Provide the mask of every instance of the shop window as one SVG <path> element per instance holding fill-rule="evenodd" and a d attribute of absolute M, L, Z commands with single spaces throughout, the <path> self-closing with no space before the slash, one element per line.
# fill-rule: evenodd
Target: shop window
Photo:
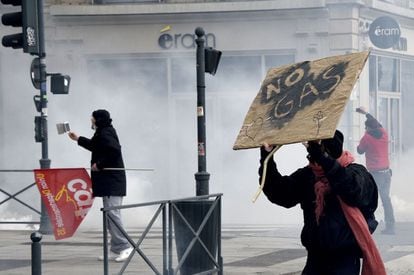
<path fill-rule="evenodd" d="M 377 62 L 376 64 L 377 57 L 372 55 L 369 58 L 369 99 L 370 97 L 369 104 L 369 111 L 375 116 L 376 114 L 377 98 L 376 99 L 377 85 Z"/>
<path fill-rule="evenodd" d="M 196 94 L 197 90 L 196 81 L 196 61 L 195 57 L 175 57 L 171 59 L 171 85 L 173 93 L 192 93 Z"/>
<path fill-rule="evenodd" d="M 284 65 L 291 64 L 295 62 L 295 58 L 294 55 L 265 55 L 265 68 L 266 72 L 271 68 L 278 67 Z"/>
<path fill-rule="evenodd" d="M 386 97 L 382 98 L 379 98 L 378 103 L 379 103 L 378 110 L 378 118 L 377 116 L 378 121 L 382 124 L 383 127 L 388 129 L 387 120 L 387 119 L 389 115 L 388 102 L 388 98 L 384 98 Z"/>
<path fill-rule="evenodd" d="M 378 87 L 379 91 L 393 92 L 397 92 L 398 91 L 397 82 L 398 71 L 397 70 L 397 59 L 390 58 L 381 56 L 378 56 Z"/>
<path fill-rule="evenodd" d="M 393 155 L 399 152 L 400 140 L 399 126 L 400 122 L 400 115 L 399 117 L 400 108 L 399 99 L 390 98 L 390 119 L 389 132 L 389 136 L 391 144 L 390 143 L 391 147 L 390 150 Z"/>
<path fill-rule="evenodd" d="M 254 56 L 230 56 L 222 55 L 216 74 L 213 76 L 207 73 L 205 74 L 206 88 L 206 93 L 213 92 L 228 93 L 247 92 L 258 91 L 265 76 L 262 71 L 262 63 L 260 55 Z M 195 57 L 175 57 L 171 59 L 171 84 L 173 93 L 196 93 L 196 62 Z M 294 55 L 265 55 L 265 65 L 266 70 L 273 67 L 278 67 L 287 64 L 294 63 Z"/>
<path fill-rule="evenodd" d="M 263 77 L 261 67 L 261 56 L 228 56 L 222 55 L 216 74 L 213 76 L 206 74 L 206 92 L 213 92 L 237 93 L 241 92 L 256 92 L 260 89 L 260 85 Z"/>
<path fill-rule="evenodd" d="M 118 91 L 137 91 L 141 92 L 146 91 L 146 93 L 154 95 L 162 95 L 167 93 L 167 72 L 166 59 L 154 58 L 138 58 L 136 59 L 102 59 L 90 60 L 88 63 L 88 76 L 92 84 L 103 87 L 107 90 Z"/>
<path fill-rule="evenodd" d="M 409 150 L 414 148 L 414 127 L 412 127 L 412 119 L 414 116 L 414 111 L 412 107 L 414 100 L 414 61 L 403 60 L 401 63 L 401 100 L 402 116 L 401 120 L 402 126 L 402 150 Z"/>

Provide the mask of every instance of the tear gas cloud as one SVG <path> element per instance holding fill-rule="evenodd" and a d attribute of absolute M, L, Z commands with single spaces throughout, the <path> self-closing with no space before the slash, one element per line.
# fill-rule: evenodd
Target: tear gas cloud
<path fill-rule="evenodd" d="M 174 88 L 185 92 L 167 93 L 168 82 L 164 79 L 159 79 L 165 72 L 146 71 L 147 67 L 140 63 L 78 60 L 81 55 L 68 55 L 57 51 L 45 60 L 49 71 L 60 71 L 70 75 L 72 79 L 69 95 L 54 95 L 48 92 L 49 154 L 52 167 L 89 167 L 90 153 L 77 145 L 65 135 L 58 135 L 55 124 L 68 121 L 72 130 L 81 135 L 91 138 L 90 118 L 93 110 L 103 108 L 109 110 L 120 139 L 126 168 L 154 168 L 153 172 L 128 171 L 128 194 L 123 204 L 130 204 L 195 196 L 195 182 L 194 175 L 197 171 L 196 81 L 194 58 L 183 74 L 188 76 L 182 87 L 178 85 Z M 254 205 L 251 200 L 258 187 L 258 169 L 259 149 L 233 151 L 232 147 L 248 109 L 260 86 L 260 81 L 251 83 L 251 76 L 239 74 L 234 82 L 217 82 L 214 77 L 206 76 L 206 122 L 207 144 L 207 170 L 210 174 L 210 193 L 223 193 L 223 224 L 302 224 L 301 208 L 285 209 L 271 204 L 262 194 Z M 1 109 L 3 119 L 0 147 L 1 169 L 38 169 L 41 156 L 41 143 L 34 143 L 34 118 L 37 114 L 31 97 L 39 92 L 32 87 L 26 70 L 5 70 L 5 63 L 12 58 L 19 59 L 22 64 L 21 68 L 29 68 L 30 62 L 27 56 L 13 54 L 3 60 Z M 397 220 L 413 220 L 414 206 L 410 200 L 409 175 L 406 155 L 395 167 L 391 193 Z M 301 144 L 283 146 L 275 157 L 281 174 L 288 174 L 306 164 L 306 151 Z M 155 208 L 135 210 L 124 210 L 125 226 L 146 225 Z M 6 175 L 2 174 L 2 186 L 12 192 L 33 181 L 33 175 Z M 31 215 L 34 221 L 39 217 L 29 210 L 22 210 L 16 202 L 0 206 L 2 216 L 20 219 Z M 102 205 L 101 200 L 97 199 L 92 210 L 93 215 L 88 215 L 81 227 L 101 228 L 101 217 L 99 209 Z M 39 195 L 35 189 L 25 194 L 24 200 L 39 208 Z M 86 61 L 86 71 L 77 68 Z M 227 75 L 219 66 L 217 74 Z M 220 92 L 213 91 L 209 84 L 213 87 L 219 87 Z M 382 219 L 380 204 L 378 218 Z M 6 198 L 1 194 L 0 199 Z"/>

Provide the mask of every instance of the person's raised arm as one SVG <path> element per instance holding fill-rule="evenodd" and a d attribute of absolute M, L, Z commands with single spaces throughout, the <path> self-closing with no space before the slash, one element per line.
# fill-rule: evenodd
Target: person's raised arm
<path fill-rule="evenodd" d="M 70 131 L 68 134 L 69 138 L 75 141 L 77 141 L 78 145 L 90 151 L 92 150 L 91 140 L 85 137 L 79 136 L 74 132 Z"/>

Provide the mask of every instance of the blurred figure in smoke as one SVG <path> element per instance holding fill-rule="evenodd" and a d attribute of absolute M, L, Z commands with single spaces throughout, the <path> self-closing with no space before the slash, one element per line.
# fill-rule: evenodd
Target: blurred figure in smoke
<path fill-rule="evenodd" d="M 112 207 L 122 205 L 123 196 L 126 196 L 126 178 L 121 150 L 121 146 L 116 132 L 112 125 L 112 120 L 108 111 L 104 110 L 97 110 L 92 113 L 91 123 L 92 121 L 92 129 L 96 131 L 91 139 L 81 136 L 73 132 L 69 132 L 69 136 L 72 140 L 77 141 L 78 145 L 92 152 L 91 161 L 91 174 L 93 195 L 97 197 L 102 197 L 104 207 Z M 125 261 L 133 250 L 130 246 L 128 241 L 113 223 L 110 219 L 107 226 L 111 236 L 111 244 L 110 253 L 108 259 L 120 262 Z M 109 211 L 110 217 L 119 225 L 123 228 L 120 209 Z M 111 169 L 105 170 L 105 168 L 120 168 L 118 169 Z M 103 256 L 99 256 L 99 260 L 103 260 Z"/>
<path fill-rule="evenodd" d="M 298 169 L 289 176 L 280 174 L 273 159 L 269 159 L 263 190 L 269 201 L 275 204 L 288 208 L 300 205 L 303 211 L 304 225 L 301 235 L 301 241 L 308 253 L 306 263 L 302 275 L 355 275 L 360 274 L 360 258 L 363 258 L 362 274 L 370 275 L 377 274 L 385 275 L 385 268 L 371 235 L 378 226 L 374 214 L 377 207 L 378 193 L 376 185 L 372 177 L 363 165 L 353 163 L 354 159 L 350 152 L 343 150 L 343 134 L 337 130 L 333 138 L 317 141 L 310 141 L 306 144 L 308 153 L 309 164 L 305 167 Z M 264 161 L 273 147 L 265 144 L 261 149 L 261 165 L 259 170 L 260 180 L 263 176 Z"/>
<path fill-rule="evenodd" d="M 377 184 L 384 211 L 385 229 L 381 231 L 384 234 L 395 234 L 394 228 L 395 222 L 392 203 L 390 197 L 390 189 L 392 172 L 390 168 L 389 157 L 389 151 L 388 147 L 389 141 L 387 132 L 377 120 L 362 107 L 358 107 L 356 111 L 366 116 L 365 127 L 366 130 L 357 147 L 357 152 L 360 154 L 365 154 L 367 168 L 373 176 Z"/>

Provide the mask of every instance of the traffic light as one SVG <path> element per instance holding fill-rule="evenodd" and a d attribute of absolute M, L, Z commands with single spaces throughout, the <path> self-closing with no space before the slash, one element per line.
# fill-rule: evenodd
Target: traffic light
<path fill-rule="evenodd" d="M 29 53 L 35 55 L 40 55 L 39 44 L 39 39 L 38 0 L 1 0 L 1 3 L 7 5 L 20 6 L 22 11 L 2 14 L 2 24 L 6 26 L 17 27 L 21 27 L 21 33 L 12 34 L 3 36 L 2 41 L 2 45 L 5 47 L 10 47 L 14 49 L 20 49 L 22 48 L 25 53 Z"/>
<path fill-rule="evenodd" d="M 43 142 L 45 139 L 46 134 L 46 130 L 44 126 L 45 118 L 44 118 L 40 116 L 35 116 L 35 121 L 34 119 L 35 125 L 35 141 L 38 142 Z"/>
<path fill-rule="evenodd" d="M 68 94 L 69 90 L 70 80 L 71 80 L 70 76 L 66 75 L 63 75 L 59 73 L 54 73 L 56 74 L 51 74 L 51 92 L 54 94 Z"/>
<path fill-rule="evenodd" d="M 204 53 L 205 51 L 205 72 L 212 74 L 210 75 L 215 75 L 215 74 L 217 70 L 218 66 L 221 56 L 222 52 L 214 49 L 210 47 L 206 47 Z"/>

